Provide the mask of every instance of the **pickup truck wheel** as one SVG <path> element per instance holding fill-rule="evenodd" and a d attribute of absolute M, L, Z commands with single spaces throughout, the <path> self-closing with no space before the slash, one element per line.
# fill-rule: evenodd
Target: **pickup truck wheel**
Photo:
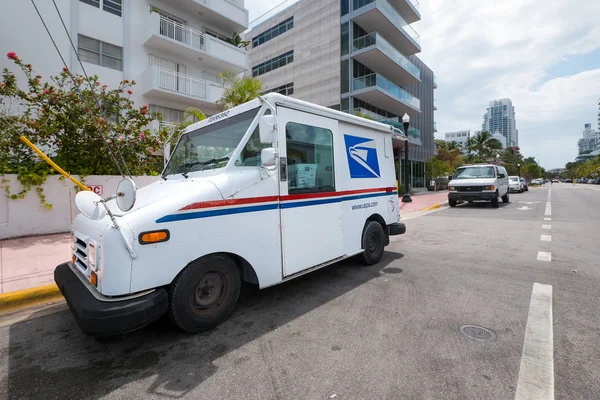
<path fill-rule="evenodd" d="M 455 200 L 449 200 L 449 206 L 452 207 L 456 207 L 457 203 L 457 201 Z"/>
<path fill-rule="evenodd" d="M 191 333 L 197 333 L 211 329 L 223 322 L 233 310 L 239 297 L 241 282 L 239 270 L 233 260 L 223 255 L 211 255 L 192 262 L 178 275 L 168 288 L 169 300 L 168 316 L 181 329 Z"/>
<path fill-rule="evenodd" d="M 379 262 L 383 256 L 386 239 L 383 229 L 380 223 L 375 221 L 368 221 L 363 231 L 362 239 L 361 243 L 364 250 L 362 256 L 363 262 L 367 265 L 373 265 Z"/>
<path fill-rule="evenodd" d="M 502 201 L 505 203 L 509 203 L 509 193 L 508 189 L 506 193 L 503 197 L 502 195 Z"/>
<path fill-rule="evenodd" d="M 498 198 L 499 194 L 497 191 L 496 194 L 495 198 L 491 200 L 491 203 L 493 208 L 498 208 L 499 206 L 499 200 Z"/>

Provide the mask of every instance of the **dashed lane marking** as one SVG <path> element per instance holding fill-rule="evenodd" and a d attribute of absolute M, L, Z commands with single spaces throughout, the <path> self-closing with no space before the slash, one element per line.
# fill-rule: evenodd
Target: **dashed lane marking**
<path fill-rule="evenodd" d="M 551 225 L 547 225 L 546 224 L 542 225 L 542 228 L 545 229 L 549 230 L 551 229 Z"/>
<path fill-rule="evenodd" d="M 547 221 L 551 221 L 551 218 L 549 217 L 545 217 L 544 220 Z"/>
<path fill-rule="evenodd" d="M 541 236 L 540 240 L 542 241 L 546 241 L 550 242 L 551 240 L 551 235 L 541 235 Z"/>
<path fill-rule="evenodd" d="M 542 261 L 546 261 L 550 262 L 551 260 L 551 252 L 539 251 L 538 250 L 537 259 L 537 260 Z"/>
<path fill-rule="evenodd" d="M 553 348 L 553 326 L 552 303 L 552 285 L 534 283 L 531 298 L 520 367 L 515 400 L 537 399 L 554 400 L 554 371 Z"/>

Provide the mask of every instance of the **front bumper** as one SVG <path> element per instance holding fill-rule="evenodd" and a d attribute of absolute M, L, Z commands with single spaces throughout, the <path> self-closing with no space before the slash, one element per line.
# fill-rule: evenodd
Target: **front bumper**
<path fill-rule="evenodd" d="M 496 198 L 496 192 L 452 192 L 448 194 L 448 200 L 465 201 L 490 200 Z"/>
<path fill-rule="evenodd" d="M 517 192 L 521 190 L 521 187 L 515 186 L 509 186 L 509 190 L 512 191 Z"/>
<path fill-rule="evenodd" d="M 54 272 L 54 279 L 74 316 L 80 328 L 84 333 L 99 337 L 108 337 L 131 332 L 149 324 L 164 314 L 168 306 L 168 296 L 165 288 L 159 288 L 145 295 L 120 301 L 101 301 L 95 297 L 69 266 L 69 263 L 64 263 L 57 266 Z"/>

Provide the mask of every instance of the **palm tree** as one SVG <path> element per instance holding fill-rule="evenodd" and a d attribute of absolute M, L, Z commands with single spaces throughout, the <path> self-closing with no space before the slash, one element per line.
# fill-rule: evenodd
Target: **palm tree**
<path fill-rule="evenodd" d="M 469 139 L 468 143 L 467 141 L 468 150 L 476 152 L 479 158 L 484 159 L 489 157 L 493 155 L 496 150 L 501 150 L 503 146 L 501 142 L 493 137 L 491 133 L 487 131 L 483 130 L 476 135 Z"/>
<path fill-rule="evenodd" d="M 234 72 L 227 71 L 218 75 L 223 79 L 226 88 L 221 98 L 216 103 L 219 110 L 223 111 L 244 103 L 260 96 L 262 85 L 258 79 L 246 76 L 237 76 Z"/>

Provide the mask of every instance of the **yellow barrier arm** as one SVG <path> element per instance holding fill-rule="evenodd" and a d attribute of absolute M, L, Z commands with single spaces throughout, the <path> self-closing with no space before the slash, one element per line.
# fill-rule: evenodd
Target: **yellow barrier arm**
<path fill-rule="evenodd" d="M 31 148 L 43 159 L 62 175 L 67 178 L 83 190 L 90 190 L 89 188 L 78 181 L 69 174 L 67 173 L 42 152 L 32 143 L 24 136 L 20 136 L 20 139 Z"/>

